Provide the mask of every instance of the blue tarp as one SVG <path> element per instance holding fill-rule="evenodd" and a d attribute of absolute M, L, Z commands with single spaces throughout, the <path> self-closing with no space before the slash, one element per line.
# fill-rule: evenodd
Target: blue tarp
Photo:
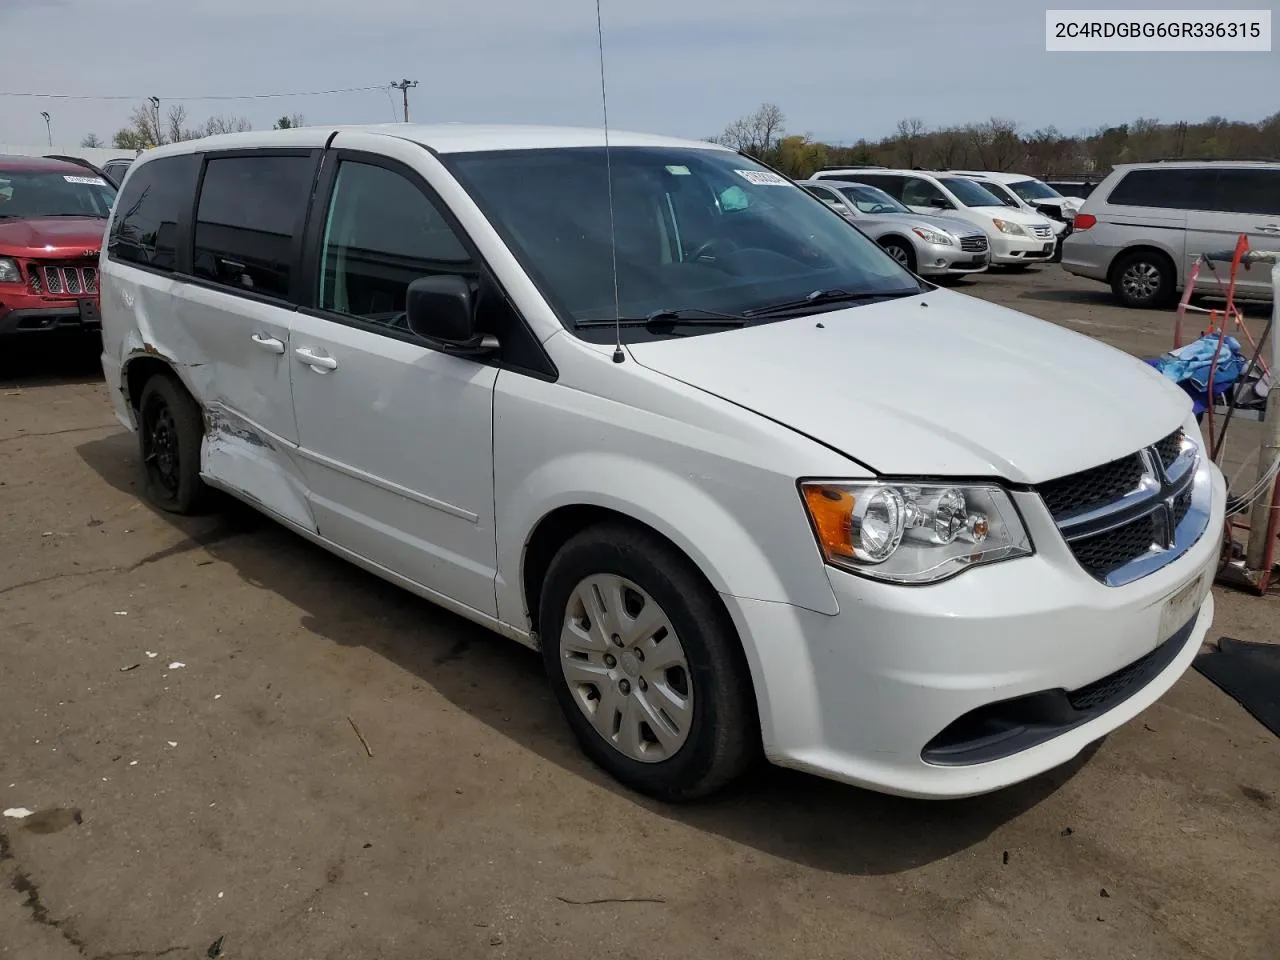
<path fill-rule="evenodd" d="M 1206 335 L 1178 349 L 1146 362 L 1158 370 L 1166 377 L 1183 388 L 1192 399 L 1197 415 L 1208 407 L 1208 384 L 1214 356 L 1217 351 L 1217 362 L 1213 372 L 1213 392 L 1216 397 L 1228 392 L 1243 372 L 1247 364 L 1237 340 L 1230 336 L 1223 337 L 1220 351 L 1218 335 Z"/>

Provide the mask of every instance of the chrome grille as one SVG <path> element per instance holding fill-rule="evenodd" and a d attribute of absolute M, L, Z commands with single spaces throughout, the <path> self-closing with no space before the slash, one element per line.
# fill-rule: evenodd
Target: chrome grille
<path fill-rule="evenodd" d="M 43 280 L 44 291 L 51 295 L 63 294 L 74 296 L 97 294 L 97 268 L 89 266 L 48 264 L 41 267 L 39 275 Z"/>
<path fill-rule="evenodd" d="M 985 252 L 988 248 L 988 242 L 985 235 L 961 237 L 960 242 L 961 251 L 969 252 Z"/>
<path fill-rule="evenodd" d="M 1048 226 L 1037 226 L 1032 228 L 1036 237 L 1040 239 L 1048 239 L 1052 237 L 1052 228 Z"/>
<path fill-rule="evenodd" d="M 1180 429 L 1135 454 L 1037 486 L 1037 490 L 1079 564 L 1091 575 L 1109 586 L 1119 586 L 1146 575 L 1172 561 L 1200 538 L 1207 523 L 1207 483 L 1195 486 L 1200 453 Z M 1199 526 L 1187 519 L 1196 509 Z"/>

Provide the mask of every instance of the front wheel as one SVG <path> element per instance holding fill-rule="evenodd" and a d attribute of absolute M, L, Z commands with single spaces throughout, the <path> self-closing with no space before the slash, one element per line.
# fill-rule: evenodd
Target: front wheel
<path fill-rule="evenodd" d="M 903 240 L 893 237 L 882 242 L 883 249 L 901 265 L 913 273 L 916 271 L 916 258 L 914 252 L 909 243 Z"/>
<path fill-rule="evenodd" d="M 554 558 L 543 585 L 539 618 L 543 654 L 549 679 L 572 730 L 586 754 L 619 781 L 637 791 L 671 802 L 704 797 L 736 779 L 754 759 L 758 745 L 758 729 L 749 677 L 738 638 L 720 600 L 685 557 L 656 535 L 624 524 L 608 524 L 588 529 L 570 540 Z"/>

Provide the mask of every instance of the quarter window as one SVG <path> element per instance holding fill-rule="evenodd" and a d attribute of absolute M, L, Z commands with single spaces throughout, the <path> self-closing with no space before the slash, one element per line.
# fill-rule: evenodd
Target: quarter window
<path fill-rule="evenodd" d="M 194 274 L 200 278 L 231 287 L 287 300 L 290 294 L 296 236 L 300 235 L 312 186 L 313 160 L 307 156 L 283 156 L 267 155 L 214 158 L 207 163 L 195 225 Z"/>
<path fill-rule="evenodd" d="M 115 212 L 108 240 L 108 254 L 113 259 L 164 271 L 173 271 L 176 267 L 178 223 L 182 213 L 189 212 L 199 167 L 199 157 L 191 154 L 155 159 L 140 165 L 116 201 Z"/>
<path fill-rule="evenodd" d="M 439 210 L 419 187 L 402 175 L 384 167 L 353 161 L 343 161 L 338 170 L 324 230 L 318 303 L 319 308 L 387 325 L 403 325 L 407 288 L 414 279 L 436 274 L 472 274 L 476 271 L 466 249 Z"/>

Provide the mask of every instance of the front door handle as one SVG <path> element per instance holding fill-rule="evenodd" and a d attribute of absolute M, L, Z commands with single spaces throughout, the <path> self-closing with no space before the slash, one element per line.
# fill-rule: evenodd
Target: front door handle
<path fill-rule="evenodd" d="M 314 353 L 310 348 L 300 347 L 295 350 L 296 357 L 302 362 L 310 366 L 318 372 L 324 372 L 335 369 L 338 365 L 336 359 Z"/>
<path fill-rule="evenodd" d="M 251 339 L 256 345 L 269 352 L 276 354 L 283 354 L 285 351 L 285 345 L 280 339 L 261 334 L 256 334 L 251 335 Z"/>

